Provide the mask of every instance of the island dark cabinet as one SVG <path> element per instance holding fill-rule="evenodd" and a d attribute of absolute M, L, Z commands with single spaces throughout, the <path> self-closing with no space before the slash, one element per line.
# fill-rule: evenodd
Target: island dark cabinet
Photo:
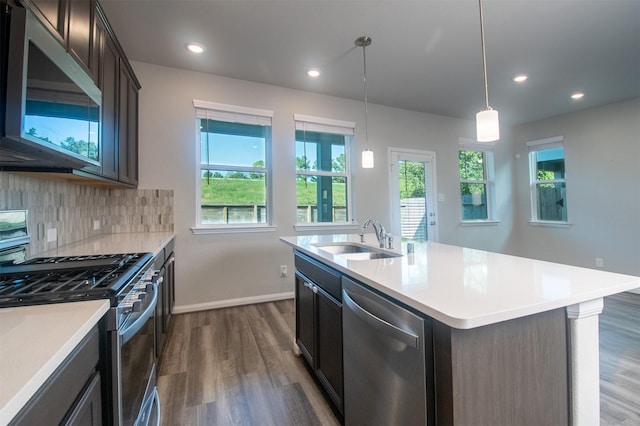
<path fill-rule="evenodd" d="M 311 285 L 308 280 L 299 273 L 296 273 L 295 279 L 296 285 L 295 291 L 296 315 L 296 343 L 301 353 L 312 368 L 315 364 L 315 333 L 314 306 L 315 297 Z"/>
<path fill-rule="evenodd" d="M 295 259 L 296 269 L 296 343 L 300 351 L 339 412 L 343 413 L 343 372 L 342 349 L 342 324 L 341 275 L 336 271 L 323 265 L 300 253 L 296 253 Z"/>
<path fill-rule="evenodd" d="M 316 296 L 317 345 L 316 350 L 317 354 L 316 361 L 316 375 L 329 395 L 341 412 L 343 412 L 343 360 L 342 337 L 342 304 L 334 299 L 319 287 Z"/>

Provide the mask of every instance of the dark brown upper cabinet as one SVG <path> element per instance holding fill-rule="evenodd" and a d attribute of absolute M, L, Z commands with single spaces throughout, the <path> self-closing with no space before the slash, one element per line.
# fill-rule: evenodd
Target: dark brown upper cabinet
<path fill-rule="evenodd" d="M 95 31 L 96 4 L 95 0 L 67 0 L 65 5 L 66 13 L 66 27 L 65 37 L 67 49 L 71 55 L 75 57 L 77 61 L 83 65 L 96 83 L 98 80 L 98 69 L 94 69 L 94 57 L 93 40 Z"/>
<path fill-rule="evenodd" d="M 64 40 L 65 32 L 65 13 L 66 1 L 62 0 L 25 0 L 24 2 L 49 29 L 53 33 L 58 37 L 61 42 Z"/>
<path fill-rule="evenodd" d="M 138 94 L 140 84 L 98 0 L 20 0 L 20 4 L 31 11 L 44 27 L 63 48 L 95 84 L 101 93 L 99 152 L 98 164 L 82 165 L 75 164 L 71 165 L 43 155 L 38 161 L 28 164 L 7 165 L 3 163 L 4 170 L 42 172 L 52 173 L 70 180 L 99 185 L 105 184 L 109 185 L 135 187 L 138 181 Z"/>

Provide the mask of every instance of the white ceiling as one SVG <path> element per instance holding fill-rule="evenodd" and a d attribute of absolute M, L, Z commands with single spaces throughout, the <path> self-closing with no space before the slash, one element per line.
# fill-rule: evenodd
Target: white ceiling
<path fill-rule="evenodd" d="M 478 3 L 474 0 L 152 0 L 101 0 L 104 9 L 129 59 L 359 100 L 363 99 L 363 49 L 353 45 L 358 36 L 369 35 L 374 42 L 366 49 L 368 100 L 372 103 L 472 120 L 484 104 Z M 483 0 L 490 105 L 499 111 L 502 123 L 514 125 L 640 96 L 640 0 Z M 204 54 L 196 56 L 186 51 L 184 45 L 192 40 L 207 46 Z M 520 86 L 511 80 L 516 73 L 527 73 L 530 79 Z M 312 67 L 320 68 L 322 75 L 313 81 L 305 73 Z M 584 98 L 576 102 L 569 98 L 574 91 L 585 92 Z"/>

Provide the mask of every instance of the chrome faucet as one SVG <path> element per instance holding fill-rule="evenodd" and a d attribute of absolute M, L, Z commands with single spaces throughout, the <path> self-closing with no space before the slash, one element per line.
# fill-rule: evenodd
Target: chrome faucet
<path fill-rule="evenodd" d="M 363 224 L 361 228 L 364 230 L 370 225 L 372 225 L 374 229 L 380 248 L 385 248 L 385 242 L 388 236 L 384 227 L 384 226 L 377 221 L 372 219 L 367 219 Z"/>

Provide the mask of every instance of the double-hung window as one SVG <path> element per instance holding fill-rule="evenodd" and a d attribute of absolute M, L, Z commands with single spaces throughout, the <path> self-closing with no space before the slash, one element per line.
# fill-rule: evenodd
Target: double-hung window
<path fill-rule="evenodd" d="M 553 137 L 548 139 L 536 140 L 527 142 L 529 152 L 531 203 L 531 214 L 532 222 L 554 222 L 567 223 L 566 183 L 564 145 L 563 137 Z"/>
<path fill-rule="evenodd" d="M 297 224 L 301 225 L 317 223 L 348 224 L 352 213 L 351 204 L 351 143 L 356 123 L 294 114 L 295 126 L 296 192 Z"/>
<path fill-rule="evenodd" d="M 461 139 L 458 155 L 459 173 L 460 184 L 461 216 L 463 222 L 495 222 L 493 195 L 494 191 L 493 176 L 494 172 L 492 144 L 480 143 Z"/>
<path fill-rule="evenodd" d="M 265 226 L 270 223 L 271 200 L 270 175 L 271 128 L 272 111 L 194 100 L 198 141 L 198 192 L 197 221 L 198 227 L 229 228 Z"/>

